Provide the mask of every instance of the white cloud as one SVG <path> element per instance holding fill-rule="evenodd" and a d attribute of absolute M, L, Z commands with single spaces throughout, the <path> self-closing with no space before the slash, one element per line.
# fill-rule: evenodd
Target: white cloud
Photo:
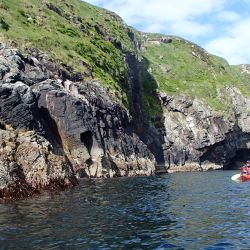
<path fill-rule="evenodd" d="M 196 22 L 188 21 L 182 20 L 184 21 L 178 21 L 166 24 L 164 23 L 158 23 L 158 22 L 146 24 L 144 25 L 143 30 L 145 32 L 161 33 L 165 33 L 166 31 L 166 26 L 168 27 L 167 28 L 171 34 L 186 37 L 194 37 L 198 36 L 207 35 L 208 33 L 212 33 L 213 29 L 212 25 L 206 24 L 201 24 Z"/>
<path fill-rule="evenodd" d="M 143 31 L 162 32 L 164 26 L 170 33 L 174 33 L 178 35 L 183 35 L 187 34 L 191 36 L 196 36 L 203 35 L 212 30 L 212 26 L 205 23 L 200 23 L 197 21 L 197 17 L 201 17 L 206 14 L 212 13 L 221 9 L 226 0 L 176 0 L 172 1 L 160 0 L 148 0 L 146 3 L 145 0 L 112 0 L 108 1 L 102 0 L 88 0 L 88 2 L 100 5 L 119 14 L 128 24 L 137 26 L 140 25 Z M 188 28 L 190 28 L 190 32 L 186 32 Z"/>
<path fill-rule="evenodd" d="M 145 33 L 146 32 L 149 32 L 154 33 L 163 32 L 165 28 L 165 25 L 164 24 L 156 23 L 150 23 L 149 25 L 145 25 L 143 29 Z"/>
<path fill-rule="evenodd" d="M 85 0 L 85 1 L 90 3 L 94 5 L 101 5 L 105 4 L 106 1 L 102 0 L 86 0 L 88 1 Z"/>
<path fill-rule="evenodd" d="M 113 11 L 120 15 L 128 24 L 133 26 L 140 30 L 148 32 L 158 32 L 180 36 L 193 41 L 204 47 L 210 52 L 221 56 L 225 58 L 232 64 L 234 64 L 250 62 L 250 48 L 249 44 L 250 38 L 250 34 L 249 30 L 250 24 L 249 12 L 250 0 L 146 0 L 85 0 L 91 3 L 98 5 Z"/>
<path fill-rule="evenodd" d="M 224 5 L 225 0 L 179 0 L 172 1 L 160 0 L 148 0 L 146 3 L 145 0 L 112 0 L 110 1 L 92 0 L 87 1 L 95 4 L 98 2 L 105 6 L 104 7 L 115 11 L 123 17 L 128 21 L 134 16 L 148 18 L 152 18 L 155 20 L 164 21 L 185 20 L 191 18 L 189 17 L 201 16 L 204 14 L 220 9 Z"/>
<path fill-rule="evenodd" d="M 249 31 L 250 23 L 250 18 L 248 18 L 241 21 L 237 22 L 232 26 L 229 27 L 227 31 L 226 35 L 220 38 L 217 38 L 209 42 L 205 45 L 205 48 L 212 53 L 219 55 L 225 58 L 229 61 L 230 64 L 238 64 L 250 62 L 250 45 L 249 47 L 250 35 Z"/>
<path fill-rule="evenodd" d="M 172 30 L 181 35 L 184 36 L 192 37 L 206 35 L 209 33 L 212 33 L 213 29 L 213 26 L 209 24 L 203 24 L 196 22 L 190 21 L 186 21 L 186 20 L 184 21 L 176 22 L 172 23 Z"/>
<path fill-rule="evenodd" d="M 217 18 L 219 21 L 226 22 L 234 22 L 239 20 L 240 18 L 241 20 L 241 15 L 238 14 L 238 13 L 231 11 L 222 11 L 218 13 Z"/>

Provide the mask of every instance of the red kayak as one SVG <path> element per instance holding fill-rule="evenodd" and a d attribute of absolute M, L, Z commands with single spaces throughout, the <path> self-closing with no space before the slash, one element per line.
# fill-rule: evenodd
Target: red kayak
<path fill-rule="evenodd" d="M 241 178 L 242 182 L 250 181 L 250 174 L 245 174 L 241 173 Z"/>

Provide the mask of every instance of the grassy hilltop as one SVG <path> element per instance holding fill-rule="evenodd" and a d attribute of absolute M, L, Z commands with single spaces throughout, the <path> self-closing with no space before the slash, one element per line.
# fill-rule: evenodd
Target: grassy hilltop
<path fill-rule="evenodd" d="M 82 73 L 87 77 L 96 78 L 100 80 L 109 87 L 117 94 L 121 94 L 124 90 L 122 89 L 127 73 L 127 66 L 124 62 L 124 57 L 122 50 L 127 51 L 131 51 L 135 50 L 128 33 L 129 29 L 118 16 L 113 13 L 78 0 L 72 0 L 68 1 L 58 0 L 49 1 L 41 0 L 2 0 L 0 4 L 0 19 L 2 39 L 14 42 L 20 49 L 25 50 L 30 47 L 38 48 L 50 56 L 64 66 L 70 67 Z M 125 93 L 122 97 L 124 102 L 128 101 Z"/>
<path fill-rule="evenodd" d="M 98 79 L 108 88 L 111 93 L 122 101 L 125 107 L 129 106 L 130 101 L 128 80 L 129 66 L 126 62 L 126 54 L 134 54 L 138 60 L 140 72 L 140 81 L 144 89 L 143 97 L 145 112 L 155 117 L 160 110 L 159 105 L 154 95 L 156 89 L 174 95 L 185 94 L 202 99 L 217 111 L 224 111 L 228 109 L 229 97 L 223 94 L 226 87 L 236 86 L 246 95 L 250 95 L 250 75 L 242 72 L 239 66 L 232 67 L 223 59 L 210 54 L 195 44 L 177 37 L 171 37 L 170 43 L 156 42 L 165 35 L 141 33 L 126 25 L 120 17 L 111 12 L 77 0 L 2 0 L 0 4 L 0 40 L 11 42 L 24 51 L 31 47 L 40 49 L 65 68 L 82 73 L 84 77 Z"/>
<path fill-rule="evenodd" d="M 149 34 L 150 41 L 147 43 L 143 52 L 143 56 L 150 62 L 150 72 L 155 78 L 161 91 L 176 95 L 184 93 L 194 98 L 196 97 L 202 99 L 215 109 L 222 111 L 228 109 L 228 97 L 223 95 L 224 89 L 227 87 L 237 86 L 245 95 L 250 95 L 250 75 L 242 73 L 241 67 L 231 66 L 222 58 L 210 54 L 200 47 L 193 43 L 180 38 L 172 36 L 168 36 L 168 39 L 172 39 L 170 43 L 156 43 L 157 39 L 160 35 Z"/>

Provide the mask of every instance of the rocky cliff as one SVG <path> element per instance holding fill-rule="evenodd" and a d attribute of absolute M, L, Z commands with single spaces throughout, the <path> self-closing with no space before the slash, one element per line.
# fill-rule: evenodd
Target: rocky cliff
<path fill-rule="evenodd" d="M 232 67 L 223 59 L 210 54 L 196 44 L 177 37 L 158 34 L 141 33 L 126 25 L 121 18 L 114 13 L 77 0 L 33 1 L 26 0 L 12 1 L 3 0 L 0 4 L 0 128 L 0 199 L 5 197 L 15 199 L 30 196 L 39 192 L 43 189 L 63 188 L 77 184 L 77 178 L 83 177 L 87 178 L 150 175 L 156 172 L 198 171 L 235 167 L 250 158 L 250 87 L 249 66 L 245 65 Z"/>
<path fill-rule="evenodd" d="M 132 126 L 131 118 L 126 110 L 110 96 L 102 86 L 96 81 L 71 81 L 54 63 L 41 53 L 33 51 L 32 56 L 25 56 L 17 50 L 1 44 L 0 49 L 0 70 L 1 74 L 0 83 L 0 118 L 2 122 L 1 137 L 1 169 L 0 173 L 1 187 L 0 198 L 4 196 L 16 197 L 28 195 L 37 190 L 56 185 L 62 187 L 76 184 L 76 177 L 112 177 L 142 175 L 149 175 L 154 173 L 155 165 L 154 157 L 136 134 Z M 8 124 L 11 129 L 5 129 Z"/>
<path fill-rule="evenodd" d="M 168 168 L 168 172 L 177 171 L 207 170 L 211 169 L 236 168 L 249 159 L 250 133 L 250 119 L 249 108 L 250 100 L 244 97 L 237 88 L 227 89 L 228 94 L 231 98 L 231 106 L 233 111 L 228 110 L 228 116 L 217 113 L 201 101 L 196 99 L 192 100 L 191 98 L 184 95 L 176 97 L 166 95 L 165 93 L 159 93 L 164 109 L 164 126 L 166 130 L 164 155 L 165 159 L 163 165 Z"/>
<path fill-rule="evenodd" d="M 154 35 L 150 34 L 151 40 L 145 43 L 145 47 L 142 52 L 144 56 L 151 62 L 148 72 L 152 75 L 157 86 L 151 93 L 157 95 L 161 103 L 161 113 L 163 117 L 156 114 L 154 117 L 159 119 L 158 126 L 159 135 L 164 141 L 162 144 L 161 159 L 157 158 L 160 172 L 166 170 L 169 172 L 217 169 L 239 168 L 246 160 L 250 160 L 250 155 L 249 144 L 250 140 L 249 133 L 250 118 L 249 109 L 250 105 L 249 92 L 249 72 L 246 70 L 248 65 L 242 65 L 238 67 L 231 67 L 227 62 L 208 53 L 203 49 L 192 43 L 176 37 L 174 37 L 166 43 L 164 39 L 156 35 L 154 39 L 159 42 L 156 44 L 152 42 Z"/>

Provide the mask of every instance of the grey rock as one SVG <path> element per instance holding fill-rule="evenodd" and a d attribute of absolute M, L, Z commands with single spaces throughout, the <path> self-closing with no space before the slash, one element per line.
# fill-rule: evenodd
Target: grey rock
<path fill-rule="evenodd" d="M 159 40 L 163 43 L 172 43 L 173 39 L 172 41 L 172 38 L 168 37 L 163 37 Z"/>
<path fill-rule="evenodd" d="M 5 123 L 10 124 L 14 127 L 20 129 L 31 129 L 34 127 L 35 123 L 36 101 L 36 97 L 34 93 L 30 89 L 28 86 L 21 82 L 17 82 L 16 84 L 0 84 L 0 117 Z"/>
<path fill-rule="evenodd" d="M 62 10 L 58 7 L 51 3 L 48 3 L 47 6 L 48 8 L 56 13 L 61 16 L 62 16 Z"/>
<path fill-rule="evenodd" d="M 45 55 L 35 50 L 30 49 L 31 56 L 23 55 L 18 51 L 2 44 L 0 48 L 0 77 L 0 119 L 4 126 L 11 125 L 14 135 L 1 131 L 0 136 L 4 145 L 10 136 L 14 143 L 9 151 L 3 146 L 2 150 L 3 154 L 13 158 L 7 160 L 3 159 L 3 163 L 0 167 L 0 179 L 1 185 L 5 185 L 4 190 L 0 196 L 4 196 L 11 185 L 29 185 L 31 191 L 47 186 L 56 178 L 63 179 L 68 178 L 66 172 L 71 176 L 106 177 L 142 175 L 150 175 L 154 173 L 155 167 L 155 161 L 154 157 L 147 147 L 134 132 L 133 125 L 129 113 L 96 81 L 84 82 L 80 76 L 64 74 L 58 66 Z M 17 177 L 18 183 L 10 176 L 11 169 L 19 169 Z M 21 136 L 18 132 L 28 133 L 32 130 L 33 135 Z M 62 173 L 60 166 L 67 170 Z"/>
<path fill-rule="evenodd" d="M 232 89 L 228 88 L 228 96 L 231 96 L 232 108 L 235 111 L 228 118 L 215 112 L 201 101 L 196 99 L 192 100 L 187 96 L 168 96 L 162 93 L 158 93 L 164 107 L 165 121 L 164 126 L 166 134 L 165 138 L 164 155 L 164 160 L 161 164 L 168 168 L 170 172 L 180 171 L 205 170 L 231 167 L 234 163 L 236 154 L 243 150 L 249 150 L 250 137 L 249 133 L 250 129 L 249 116 L 247 112 L 249 105 L 249 100 L 244 97 L 237 88 Z M 246 156 L 242 161 L 246 160 Z"/>

